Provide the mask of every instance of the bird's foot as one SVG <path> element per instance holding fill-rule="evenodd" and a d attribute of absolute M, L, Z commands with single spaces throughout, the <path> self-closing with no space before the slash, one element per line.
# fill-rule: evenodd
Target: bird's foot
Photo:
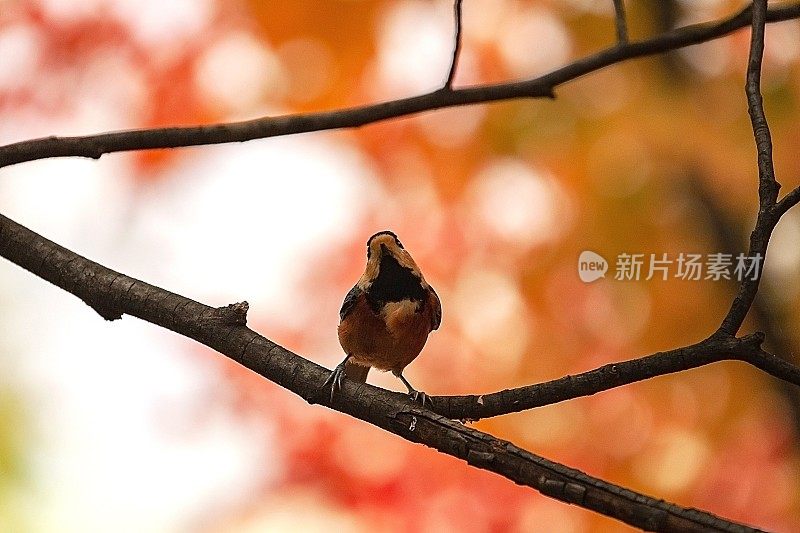
<path fill-rule="evenodd" d="M 425 393 L 417 390 L 413 388 L 409 382 L 405 378 L 402 374 L 402 372 L 394 372 L 397 377 L 402 381 L 407 388 L 409 397 L 413 401 L 419 403 L 424 407 L 432 403 L 430 397 Z"/>
<path fill-rule="evenodd" d="M 431 406 L 432 402 L 430 396 L 423 392 L 412 389 L 409 393 L 409 398 L 413 401 L 419 403 L 424 407 Z"/>
<path fill-rule="evenodd" d="M 342 381 L 345 375 L 345 360 L 334 369 L 326 380 L 321 389 L 323 391 L 330 390 L 329 399 L 332 402 L 336 393 L 342 389 Z"/>

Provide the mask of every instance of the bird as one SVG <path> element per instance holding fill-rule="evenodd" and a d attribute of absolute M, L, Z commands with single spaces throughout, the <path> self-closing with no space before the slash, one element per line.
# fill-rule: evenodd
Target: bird
<path fill-rule="evenodd" d="M 373 234 L 367 241 L 367 261 L 364 273 L 345 297 L 340 310 L 338 337 L 346 356 L 330 375 L 323 386 L 323 391 L 330 387 L 330 401 L 341 390 L 343 377 L 364 383 L 371 368 L 391 372 L 403 382 L 411 399 L 424 405 L 430 401 L 426 394 L 415 389 L 403 375 L 403 370 L 418 356 L 425 344 L 430 332 L 439 328 L 442 318 L 441 302 L 436 292 L 426 281 L 420 269 L 394 232 L 387 230 Z"/>

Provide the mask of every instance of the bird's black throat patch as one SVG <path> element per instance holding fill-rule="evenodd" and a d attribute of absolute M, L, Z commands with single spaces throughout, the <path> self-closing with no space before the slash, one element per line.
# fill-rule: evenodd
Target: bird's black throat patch
<path fill-rule="evenodd" d="M 378 312 L 384 303 L 391 302 L 397 302 L 403 300 L 424 301 L 426 293 L 421 284 L 421 280 L 410 269 L 399 264 L 395 257 L 385 253 L 381 258 L 378 275 L 366 292 L 367 299 L 373 311 Z"/>

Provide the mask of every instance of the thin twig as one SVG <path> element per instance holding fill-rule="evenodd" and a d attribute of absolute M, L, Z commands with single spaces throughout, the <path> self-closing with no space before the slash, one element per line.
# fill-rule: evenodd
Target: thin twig
<path fill-rule="evenodd" d="M 444 87 L 445 90 L 451 90 L 456 71 L 461 49 L 462 41 L 462 0 L 455 0 L 454 5 L 454 17 L 455 21 L 454 40 L 454 45 L 450 67 Z"/>
<path fill-rule="evenodd" d="M 615 20 L 617 39 L 618 44 L 621 45 L 628 43 L 628 33 L 626 16 L 625 11 L 624 0 L 614 0 Z"/>
<path fill-rule="evenodd" d="M 611 47 L 576 61 L 540 77 L 524 81 L 468 87 L 446 91 L 439 89 L 430 93 L 392 101 L 341 110 L 261 118 L 240 122 L 198 126 L 132 130 L 77 137 L 48 137 L 18 142 L 0 147 L 0 167 L 38 159 L 73 156 L 95 158 L 107 153 L 136 150 L 172 148 L 235 142 L 316 131 L 358 127 L 377 122 L 442 108 L 522 98 L 552 98 L 557 86 L 587 74 L 626 60 L 652 55 L 712 40 L 728 34 L 750 24 L 751 11 L 749 6 L 730 17 L 715 22 L 692 25 L 671 31 L 647 40 Z M 769 9 L 766 21 L 773 22 L 800 17 L 800 3 Z"/>
<path fill-rule="evenodd" d="M 655 377 L 683 371 L 727 360 L 739 360 L 750 364 L 788 383 L 800 386 L 800 367 L 785 362 L 760 348 L 765 336 L 761 332 L 737 338 L 716 334 L 696 344 L 656 353 L 630 360 L 612 363 L 575 375 L 566 376 L 549 381 L 481 395 L 447 396 L 431 396 L 432 409 L 445 416 L 465 420 L 475 420 L 523 411 L 590 395 Z"/>
<path fill-rule="evenodd" d="M 772 143 L 768 123 L 763 106 L 763 100 L 761 92 L 761 84 L 762 62 L 765 43 L 765 28 L 767 12 L 767 0 L 754 0 L 752 12 L 752 28 L 750 49 L 745 88 L 748 104 L 748 108 L 758 154 L 759 188 L 759 195 L 760 205 L 762 209 L 770 208 L 776 201 L 780 185 L 777 183 L 772 156 Z"/>
<path fill-rule="evenodd" d="M 472 466 L 497 473 L 517 483 L 531 487 L 550 497 L 594 511 L 643 529 L 668 532 L 709 531 L 752 532 L 753 528 L 726 520 L 705 512 L 686 508 L 629 490 L 535 455 L 510 443 L 443 417 L 412 402 L 404 395 L 345 379 L 341 392 L 330 406 L 328 395 L 320 393 L 329 371 L 275 344 L 244 325 L 247 309 L 246 303 L 218 308 L 213 308 L 106 268 L 71 251 L 0 215 L 0 255 L 87 302 L 105 318 L 112 319 L 128 314 L 166 328 L 204 344 L 313 403 L 322 403 L 412 441 L 421 443 L 468 462 Z M 105 302 L 101 309 L 96 309 L 97 302 Z"/>
<path fill-rule="evenodd" d="M 781 216 L 792 207 L 796 205 L 800 202 L 800 186 L 787 193 L 776 205 L 775 211 L 778 216 Z"/>
<path fill-rule="evenodd" d="M 719 329 L 729 335 L 735 335 L 741 327 L 757 293 L 769 241 L 771 234 L 784 211 L 776 203 L 780 185 L 776 179 L 772 155 L 772 143 L 760 88 L 761 84 L 761 72 L 767 14 L 767 0 L 754 0 L 752 7 L 752 30 L 745 88 L 752 128 L 758 155 L 758 181 L 759 209 L 755 225 L 750 237 L 748 256 L 752 258 L 759 258 L 756 276 L 743 278 L 736 296 Z M 782 206 L 791 206 L 788 202 Z"/>

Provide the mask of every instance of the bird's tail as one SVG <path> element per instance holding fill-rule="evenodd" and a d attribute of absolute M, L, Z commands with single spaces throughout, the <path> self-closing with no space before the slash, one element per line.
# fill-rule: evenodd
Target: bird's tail
<path fill-rule="evenodd" d="M 370 368 L 369 366 L 364 366 L 356 364 L 348 360 L 345 364 L 345 373 L 348 379 L 361 382 L 365 382 Z"/>

